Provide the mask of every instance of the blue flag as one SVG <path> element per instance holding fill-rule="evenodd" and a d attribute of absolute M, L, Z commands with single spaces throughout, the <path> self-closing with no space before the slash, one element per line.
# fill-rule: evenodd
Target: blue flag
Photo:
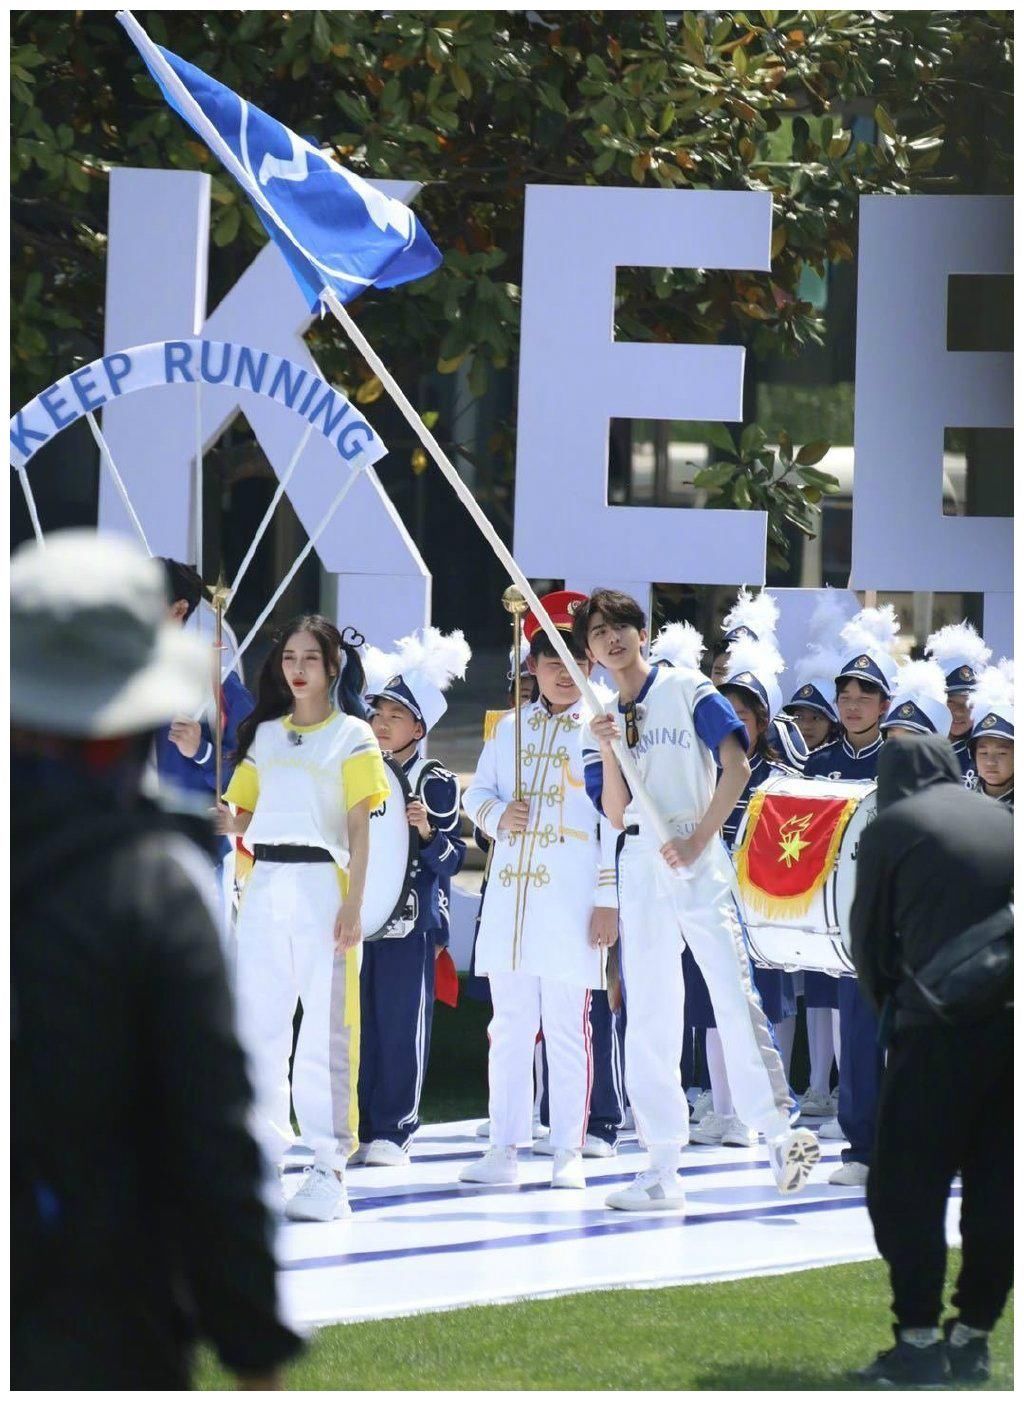
<path fill-rule="evenodd" d="M 170 105 L 187 121 L 244 188 L 268 232 L 287 261 L 312 310 L 325 289 L 332 289 L 343 304 L 372 286 L 387 288 L 425 276 L 439 267 L 443 257 L 410 209 L 320 152 L 314 145 L 175 54 L 153 43 L 130 14 L 122 11 L 118 16 Z"/>

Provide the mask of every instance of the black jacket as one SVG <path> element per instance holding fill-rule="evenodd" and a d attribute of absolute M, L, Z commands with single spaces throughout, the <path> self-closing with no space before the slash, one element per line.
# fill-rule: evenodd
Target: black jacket
<path fill-rule="evenodd" d="M 892 995 L 896 1007 L 916 1014 L 926 1007 L 902 971 L 903 963 L 916 970 L 949 939 L 1006 904 L 1012 895 L 1012 817 L 1007 809 L 976 792 L 964 789 L 959 765 L 947 739 L 936 735 L 886 741 L 880 756 L 878 770 L 878 816 L 863 832 L 857 854 L 856 887 L 851 916 L 852 955 L 860 984 L 870 1002 L 878 1009 Z"/>
<path fill-rule="evenodd" d="M 298 1339 L 278 1320 L 268 1215 L 258 1195 L 259 1158 L 245 1124 L 251 1095 L 237 1040 L 210 893 L 213 888 L 208 858 L 158 810 L 79 777 L 39 786 L 37 770 L 14 768 L 12 869 L 12 1386 L 16 1389 L 180 1389 L 187 1386 L 191 1337 L 211 1339 L 225 1365 L 241 1373 L 268 1371 L 298 1350 Z"/>

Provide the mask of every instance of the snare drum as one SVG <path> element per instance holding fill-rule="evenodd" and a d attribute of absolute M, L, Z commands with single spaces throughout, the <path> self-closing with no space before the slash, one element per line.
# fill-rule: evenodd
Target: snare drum
<path fill-rule="evenodd" d="M 752 959 L 759 965 L 789 971 L 808 970 L 837 975 L 854 972 L 850 949 L 850 916 L 855 886 L 857 852 L 861 833 L 876 814 L 876 783 L 781 776 L 772 779 L 755 792 L 737 836 L 736 859 L 740 902 Z"/>
<path fill-rule="evenodd" d="M 368 863 L 361 919 L 365 941 L 405 936 L 415 925 L 415 912 L 411 905 L 412 887 L 416 872 L 418 847 L 415 829 L 410 827 L 407 818 L 407 802 L 412 795 L 405 773 L 389 755 L 384 755 L 384 764 L 390 791 L 383 803 L 370 813 Z"/>

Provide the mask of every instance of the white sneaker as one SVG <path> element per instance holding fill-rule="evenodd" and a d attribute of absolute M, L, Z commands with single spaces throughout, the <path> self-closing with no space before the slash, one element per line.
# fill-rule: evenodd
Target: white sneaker
<path fill-rule="evenodd" d="M 486 1119 L 477 1126 L 475 1133 L 475 1138 L 485 1140 L 489 1139 L 490 1133 L 490 1121 Z"/>
<path fill-rule="evenodd" d="M 554 1156 L 556 1151 L 550 1140 L 549 1133 L 545 1130 L 541 1136 L 535 1136 L 532 1145 L 532 1151 L 534 1155 Z"/>
<path fill-rule="evenodd" d="M 737 1116 L 733 1116 L 728 1119 L 720 1140 L 723 1146 L 747 1148 L 757 1145 L 758 1136 L 756 1131 L 747 1127 Z"/>
<path fill-rule="evenodd" d="M 304 1175 L 302 1183 L 297 1191 L 286 1203 L 285 1214 L 290 1220 L 325 1222 L 351 1215 L 351 1210 L 344 1185 L 332 1168 L 315 1163 Z"/>
<path fill-rule="evenodd" d="M 850 1161 L 842 1164 L 828 1179 L 830 1185 L 837 1185 L 855 1187 L 862 1187 L 867 1184 L 869 1173 L 868 1165 L 854 1161 Z"/>
<path fill-rule="evenodd" d="M 838 1118 L 831 1118 L 826 1120 L 817 1127 L 817 1133 L 819 1138 L 830 1140 L 845 1141 L 845 1135 L 839 1123 Z"/>
<path fill-rule="evenodd" d="M 367 1145 L 364 1161 L 366 1165 L 379 1166 L 408 1166 L 410 1162 L 410 1155 L 407 1148 L 403 1148 L 388 1140 L 378 1139 Z"/>
<path fill-rule="evenodd" d="M 348 1165 L 360 1165 L 365 1163 L 367 1155 L 370 1145 L 366 1143 L 360 1143 L 348 1160 Z"/>
<path fill-rule="evenodd" d="M 697 1095 L 693 1104 L 690 1117 L 692 1123 L 698 1123 L 707 1115 L 713 1111 L 713 1098 L 711 1090 L 701 1090 Z"/>
<path fill-rule="evenodd" d="M 459 1181 L 470 1183 L 501 1184 L 512 1184 L 518 1181 L 518 1151 L 516 1147 L 491 1147 L 482 1157 L 464 1167 L 459 1174 Z"/>
<path fill-rule="evenodd" d="M 721 1144 L 724 1133 L 731 1123 L 730 1117 L 710 1111 L 695 1125 L 691 1125 L 689 1133 L 689 1142 L 696 1144 Z"/>
<path fill-rule="evenodd" d="M 834 1117 L 834 1111 L 831 1094 L 817 1095 L 808 1090 L 799 1100 L 800 1117 L 828 1119 Z"/>
<path fill-rule="evenodd" d="M 551 1183 L 552 1188 L 585 1189 L 587 1184 L 585 1178 L 581 1152 L 573 1150 L 558 1149 L 554 1154 Z"/>
<path fill-rule="evenodd" d="M 768 1144 L 770 1164 L 779 1192 L 785 1195 L 797 1193 L 804 1187 L 812 1169 L 820 1159 L 820 1147 L 814 1134 L 806 1129 L 796 1129 L 773 1140 Z"/>
<path fill-rule="evenodd" d="M 648 1169 L 638 1174 L 631 1184 L 610 1194 L 606 1199 L 605 1205 L 610 1208 L 629 1211 L 673 1210 L 685 1213 L 686 1200 L 681 1179 L 675 1171 L 663 1169 Z"/>
<path fill-rule="evenodd" d="M 585 1138 L 582 1150 L 582 1156 L 587 1159 L 610 1158 L 616 1155 L 617 1150 L 615 1145 L 596 1135 L 588 1133 Z"/>

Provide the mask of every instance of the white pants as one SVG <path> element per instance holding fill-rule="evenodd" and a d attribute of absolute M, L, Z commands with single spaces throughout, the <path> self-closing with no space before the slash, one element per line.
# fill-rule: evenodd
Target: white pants
<path fill-rule="evenodd" d="M 680 1059 L 684 1026 L 684 994 L 680 940 L 681 932 L 706 981 L 719 1032 L 734 1109 L 741 1120 L 770 1139 L 787 1131 L 791 1101 L 782 1063 L 751 978 L 747 950 L 735 899 L 732 865 L 723 845 L 705 852 L 691 877 L 676 877 L 666 868 L 657 848 L 637 837 L 626 837 L 620 859 L 619 886 L 622 967 L 626 1008 L 626 1083 L 640 1138 L 648 1148 L 688 1142 L 688 1110 L 680 1078 Z"/>
<path fill-rule="evenodd" d="M 532 1142 L 534 1044 L 538 1030 L 543 1027 L 549 1082 L 550 1144 L 557 1149 L 581 1150 L 586 1132 L 593 1079 L 589 988 L 523 973 L 490 973 L 489 978 L 493 1015 L 489 1028 L 489 1054 L 488 1058 L 490 1141 L 493 1146 L 525 1145 Z"/>
<path fill-rule="evenodd" d="M 291 1126 L 288 1070 L 297 1000 L 301 1000 L 303 1013 L 293 1065 L 291 1093 L 302 1138 L 319 1162 L 341 1170 L 358 1143 L 359 950 L 336 954 L 332 931 L 342 898 L 338 869 L 332 864 L 282 864 L 257 862 L 246 884 L 237 924 L 236 991 L 239 1038 L 248 1058 L 254 1093 L 254 1132 L 268 1159 L 276 1164 L 295 1139 Z"/>

